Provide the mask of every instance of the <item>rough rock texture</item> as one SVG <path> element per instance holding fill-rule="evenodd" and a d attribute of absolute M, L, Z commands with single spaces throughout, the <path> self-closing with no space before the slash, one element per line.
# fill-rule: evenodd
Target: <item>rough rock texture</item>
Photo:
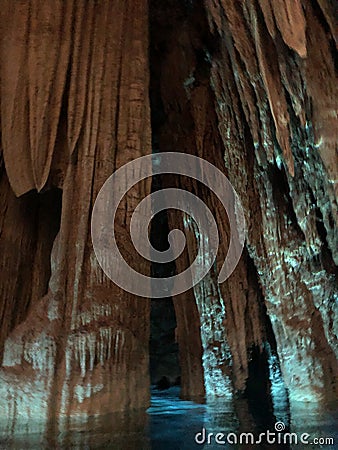
<path fill-rule="evenodd" d="M 305 401 L 330 396 L 336 387 L 332 384 L 336 374 L 337 334 L 337 284 L 334 260 L 337 264 L 337 155 L 335 147 L 337 141 L 336 102 L 333 37 L 317 2 L 307 2 L 299 9 L 285 1 L 286 15 L 280 5 L 276 15 L 276 2 L 272 2 L 273 15 L 263 3 L 245 2 L 240 6 L 231 0 L 224 9 L 220 2 L 218 11 L 208 10 L 209 21 L 214 33 L 224 36 L 218 55 L 213 61 L 211 72 L 220 132 L 225 148 L 225 160 L 230 179 L 243 199 L 248 221 L 248 250 L 257 268 L 268 312 L 275 335 L 283 374 L 291 399 Z M 220 19 L 227 24 L 223 30 L 216 27 Z M 270 14 L 270 29 L 263 18 Z M 280 32 L 271 30 L 273 21 Z M 227 30 L 232 37 L 226 38 Z"/>
<path fill-rule="evenodd" d="M 260 346 L 266 340 L 264 307 L 261 301 L 260 289 L 249 256 L 245 254 L 232 277 L 223 285 L 217 284 L 217 273 L 213 270 L 190 292 L 182 294 L 175 299 L 179 348 L 186 348 L 186 342 L 201 340 L 203 372 L 195 370 L 195 365 L 186 357 L 181 359 L 182 373 L 188 373 L 186 377 L 182 376 L 182 393 L 184 397 L 201 394 L 200 377 L 203 376 L 207 397 L 224 396 L 231 398 L 233 390 L 244 390 L 248 372 L 248 360 L 250 356 L 250 348 L 255 345 Z M 210 86 L 209 63 L 205 57 L 208 45 L 212 45 L 209 34 L 200 35 L 199 30 L 207 29 L 207 23 L 202 8 L 191 9 L 188 21 L 185 8 L 178 8 L 171 28 L 152 39 L 159 43 L 162 58 L 157 54 L 152 55 L 152 61 L 159 66 L 153 68 L 155 77 L 161 80 L 160 93 L 161 98 L 152 103 L 162 106 L 162 114 L 165 118 L 159 126 L 158 137 L 160 151 L 177 151 L 191 153 L 204 158 L 220 169 L 224 171 L 224 148 L 217 127 L 217 118 L 214 105 L 214 96 Z M 177 186 L 193 192 L 205 201 L 215 216 L 220 232 L 221 248 L 218 257 L 219 268 L 224 260 L 227 248 L 229 230 L 225 211 L 221 208 L 216 198 L 206 188 L 191 180 L 185 178 L 181 180 L 167 180 L 168 184 L 173 183 Z M 170 229 L 178 225 L 186 232 L 188 240 L 188 251 L 185 257 L 177 261 L 178 273 L 196 258 L 196 247 L 201 244 L 193 222 L 186 216 L 180 219 L 177 212 L 173 212 L 169 214 Z M 164 30 L 166 18 L 169 12 L 162 9 L 154 11 L 154 30 Z M 189 357 L 196 361 L 196 351 Z M 195 314 L 195 307 L 189 305 L 196 303 L 198 314 Z M 209 254 L 205 248 L 205 259 Z"/>
<path fill-rule="evenodd" d="M 0 417 L 7 417 L 10 428 L 20 427 L 17 417 L 46 421 L 48 417 L 109 412 L 147 406 L 149 398 L 149 302 L 121 291 L 103 275 L 94 256 L 90 236 L 90 213 L 101 185 L 112 172 L 130 160 L 151 152 L 151 125 L 155 151 L 182 151 L 205 158 L 227 174 L 243 203 L 248 227 L 246 247 L 237 269 L 225 284 L 217 284 L 217 273 L 226 255 L 229 230 L 226 214 L 209 190 L 189 179 L 163 178 L 163 186 L 170 184 L 193 191 L 213 210 L 222 242 L 216 265 L 205 279 L 190 291 L 173 299 L 176 314 L 183 397 L 231 397 L 249 387 L 251 363 L 266 353 L 270 362 L 279 358 L 281 371 L 291 401 L 321 401 L 336 395 L 337 317 L 337 150 L 334 9 L 332 1 L 223 0 L 187 1 L 104 0 L 30 1 L 18 3 L 13 13 L 11 0 L 1 1 L 0 93 L 1 99 L 0 201 L 1 323 Z M 121 204 L 116 223 L 129 262 L 135 258 L 125 234 L 134 207 L 151 190 L 149 180 L 132 189 Z M 170 227 L 180 227 L 186 231 L 188 247 L 175 266 L 178 272 L 193 260 L 200 240 L 193 221 L 170 211 L 168 218 Z M 151 30 L 151 52 L 148 60 L 148 25 Z M 151 273 L 145 261 L 140 266 L 144 273 Z M 151 122 L 148 92 L 150 76 Z"/>
<path fill-rule="evenodd" d="M 1 118 L 3 157 L 4 162 L 1 166 L 1 297 L 3 364 L 0 376 L 1 396 L 0 416 L 12 423 L 19 417 L 29 418 L 32 428 L 35 420 L 44 420 L 55 415 L 67 415 L 81 411 L 91 414 L 146 406 L 149 398 L 148 351 L 149 329 L 149 301 L 125 294 L 104 276 L 94 256 L 90 235 L 90 215 L 93 202 L 104 181 L 117 168 L 133 158 L 150 152 L 150 118 L 148 97 L 147 18 L 147 3 L 142 1 L 72 1 L 36 2 L 20 2 L 14 12 L 10 1 L 2 1 L 1 24 Z M 116 220 L 117 227 L 129 222 L 131 210 L 150 189 L 149 182 L 141 183 L 127 195 Z M 43 191 L 53 187 L 62 188 L 62 217 L 55 222 L 61 226 L 56 238 L 52 217 L 59 214 L 60 204 L 46 194 L 35 194 L 32 190 Z M 8 186 L 7 176 L 12 190 L 21 198 L 16 199 Z"/>
<path fill-rule="evenodd" d="M 160 98 L 155 103 L 163 117 L 159 124 L 159 148 L 163 151 L 183 151 L 201 156 L 225 171 L 243 202 L 248 226 L 247 249 L 236 271 L 225 284 L 219 287 L 212 272 L 189 295 L 195 297 L 201 324 L 200 332 L 203 350 L 204 379 L 207 396 L 230 395 L 233 389 L 241 391 L 245 388 L 252 346 L 265 343 L 271 322 L 276 341 L 282 372 L 291 400 L 309 401 L 330 398 L 335 389 L 337 342 L 337 224 L 337 130 L 335 94 L 334 48 L 330 2 L 233 2 L 205 1 L 205 8 L 200 4 L 179 5 L 175 2 L 166 2 L 167 12 L 153 4 L 153 28 L 161 31 L 153 40 L 159 44 L 153 59 L 155 77 L 160 80 Z M 208 204 L 216 215 L 222 241 L 227 241 L 227 226 L 224 213 L 210 195 L 192 182 L 184 180 L 177 183 L 182 187 L 191 186 Z M 172 226 L 179 222 L 195 236 L 188 247 L 191 260 L 195 257 L 198 238 L 192 222 L 172 216 Z M 179 336 L 189 333 L 181 302 L 176 303 Z M 169 10 L 172 18 L 170 27 L 167 20 Z M 177 262 L 181 269 L 185 262 Z"/>

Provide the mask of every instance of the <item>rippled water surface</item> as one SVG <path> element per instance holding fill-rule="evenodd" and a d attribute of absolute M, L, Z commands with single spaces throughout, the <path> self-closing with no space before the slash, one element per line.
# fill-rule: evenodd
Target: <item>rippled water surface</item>
<path fill-rule="evenodd" d="M 52 426 L 47 432 L 39 429 L 38 424 L 19 427 L 21 431 L 11 435 L 10 430 L 2 430 L 0 449 L 74 449 L 153 450 L 234 449 L 264 448 L 269 449 L 338 449 L 337 435 L 338 413 L 332 408 L 319 411 L 309 404 L 297 405 L 292 413 L 285 412 L 285 405 L 281 405 L 278 418 L 270 411 L 264 411 L 264 403 L 256 399 L 253 404 L 244 399 L 238 400 L 234 404 L 221 401 L 206 405 L 180 400 L 178 387 L 163 391 L 153 390 L 151 407 L 145 412 L 139 412 L 123 416 L 119 414 L 91 418 L 86 421 L 80 419 L 76 422 L 59 424 L 57 428 Z M 263 442 L 257 445 L 247 444 L 243 436 L 242 444 L 215 443 L 215 435 L 219 432 L 225 436 L 219 436 L 219 441 L 223 443 L 230 432 L 231 441 L 240 440 L 240 433 L 251 432 L 257 439 L 259 434 L 268 431 L 274 433 L 277 420 L 280 427 L 287 426 L 281 434 L 291 431 L 297 433 L 298 438 L 304 433 L 308 434 L 308 444 L 286 445 Z M 314 438 L 324 438 L 331 437 L 335 438 L 336 445 L 310 444 Z M 196 434 L 199 443 L 194 442 Z M 28 431 L 35 427 L 35 432 Z"/>

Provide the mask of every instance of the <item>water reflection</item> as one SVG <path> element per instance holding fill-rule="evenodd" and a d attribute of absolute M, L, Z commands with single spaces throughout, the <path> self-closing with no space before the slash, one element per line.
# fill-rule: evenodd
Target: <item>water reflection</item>
<path fill-rule="evenodd" d="M 206 405 L 199 405 L 178 400 L 178 388 L 173 388 L 163 392 L 153 392 L 152 406 L 148 411 L 150 418 L 150 438 L 153 450 L 169 450 L 202 449 L 206 450 L 223 449 L 302 449 L 334 449 L 338 447 L 333 444 L 311 444 L 315 438 L 333 438 L 337 445 L 337 434 L 338 412 L 333 405 L 328 405 L 324 408 L 319 408 L 314 404 L 293 404 L 290 411 L 286 411 L 285 391 L 280 399 L 275 395 L 273 402 L 262 398 L 243 398 L 230 402 L 219 399 Z M 259 433 L 266 433 L 259 444 L 252 444 L 249 436 L 244 436 L 240 444 L 240 433 L 252 433 L 255 439 L 259 437 Z M 215 437 L 218 432 L 224 435 L 219 441 L 225 441 L 227 435 L 231 434 L 233 444 L 215 442 Z M 278 426 L 285 425 L 285 429 L 278 433 Z M 305 434 L 304 443 L 300 442 L 300 437 Z M 270 434 L 267 442 L 266 434 L 269 429 Z M 195 437 L 198 432 L 197 439 L 200 444 L 195 443 Z M 211 432 L 212 434 L 208 444 L 208 436 Z M 297 445 L 295 435 L 291 433 L 297 433 Z"/>
<path fill-rule="evenodd" d="M 204 425 L 207 408 L 206 405 L 198 404 L 187 401 L 178 400 L 179 390 L 177 386 L 164 391 L 153 390 L 152 395 L 152 406 L 148 409 L 149 419 L 149 432 L 153 449 L 161 450 L 170 449 L 191 450 L 189 449 L 200 448 L 203 446 L 195 444 L 194 438 L 195 434 L 201 431 Z"/>
<path fill-rule="evenodd" d="M 29 433 L 22 426 L 22 433 L 17 432 L 13 435 L 3 432 L 0 441 L 0 449 L 7 450 L 30 449 L 34 450 L 49 449 L 77 449 L 81 450 L 98 449 L 127 450 L 146 450 L 151 449 L 151 445 L 148 430 L 148 416 L 145 411 L 126 414 L 120 414 L 116 413 L 103 416 L 90 417 L 86 419 L 78 417 L 77 420 L 67 421 L 56 424 L 50 424 L 47 431 Z"/>
<path fill-rule="evenodd" d="M 0 444 L 0 449 L 97 449 L 128 450 L 148 450 L 239 449 L 263 448 L 270 449 L 335 449 L 335 445 L 275 444 L 262 442 L 258 446 L 247 442 L 229 444 L 219 444 L 214 441 L 216 433 L 232 434 L 234 443 L 235 434 L 251 432 L 256 436 L 268 428 L 271 432 L 275 432 L 274 426 L 276 418 L 270 410 L 263 413 L 265 405 L 257 399 L 255 407 L 246 399 L 239 399 L 234 402 L 216 401 L 207 405 L 179 400 L 179 387 L 164 391 L 153 390 L 151 407 L 147 411 L 124 414 L 114 414 L 69 421 L 53 425 L 46 432 L 39 428 L 37 424 L 22 424 L 21 431 L 11 435 L 10 430 L 2 429 Z M 331 408 L 317 409 L 312 405 L 296 404 L 291 407 L 290 423 L 286 423 L 286 432 L 309 433 L 309 443 L 315 437 L 334 437 L 337 444 L 337 433 L 338 413 Z M 210 438 L 208 443 L 208 433 L 214 433 Z M 200 444 L 195 442 L 195 435 Z M 30 432 L 33 428 L 36 432 Z"/>

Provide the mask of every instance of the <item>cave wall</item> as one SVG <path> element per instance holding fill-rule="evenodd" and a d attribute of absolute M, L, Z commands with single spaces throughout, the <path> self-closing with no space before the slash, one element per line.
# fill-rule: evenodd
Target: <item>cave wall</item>
<path fill-rule="evenodd" d="M 17 417 L 39 417 L 43 420 L 56 415 L 88 414 L 148 406 L 149 397 L 148 349 L 150 302 L 123 292 L 103 275 L 94 256 L 90 236 L 90 214 L 95 198 L 108 175 L 127 162 L 151 151 L 151 126 L 156 129 L 158 151 L 184 151 L 208 160 L 228 176 L 243 202 L 248 227 L 246 248 L 234 274 L 222 286 L 217 284 L 217 271 L 225 257 L 226 245 L 222 245 L 215 269 L 192 290 L 174 298 L 184 397 L 217 396 L 232 397 L 233 393 L 245 391 L 253 348 L 265 349 L 272 326 L 284 380 L 291 400 L 321 401 L 335 394 L 337 319 L 337 173 L 335 93 L 333 4 L 329 1 L 244 0 L 192 2 L 129 0 L 20 2 L 13 15 L 11 1 L 2 0 L 0 61 L 1 97 L 0 203 L 3 213 L 0 221 L 1 251 L 1 329 L 0 414 L 14 424 Z M 223 244 L 229 240 L 229 228 L 226 215 L 210 192 L 191 180 L 174 179 L 170 183 L 195 192 L 214 212 Z M 134 208 L 150 189 L 149 181 L 138 185 L 125 196 L 115 223 L 122 240 Z M 169 213 L 169 226 L 185 229 L 189 248 L 175 267 L 179 271 L 193 260 L 199 240 L 194 224 L 188 218 Z M 126 258 L 133 259 L 133 249 L 125 245 Z M 62 190 L 60 215 L 60 200 L 53 197 L 56 188 Z M 151 125 L 149 97 L 149 78 L 153 113 Z M 144 261 L 140 269 L 149 274 L 151 269 Z M 151 32 L 149 59 L 149 24 Z"/>
<path fill-rule="evenodd" d="M 263 348 L 266 337 L 265 312 L 260 290 L 249 256 L 246 252 L 237 266 L 236 271 L 225 284 L 219 285 L 217 281 L 217 271 L 213 269 L 201 282 L 188 292 L 174 298 L 177 319 L 179 347 L 186 349 L 186 342 L 201 342 L 203 372 L 197 370 L 186 357 L 181 359 L 182 371 L 188 375 L 182 378 L 182 395 L 186 397 L 200 395 L 206 390 L 207 398 L 220 397 L 232 398 L 233 391 L 245 391 L 248 374 L 248 363 L 253 345 Z M 203 7 L 187 8 L 176 2 L 167 2 L 167 8 L 153 9 L 154 30 L 162 31 L 151 38 L 158 43 L 158 52 L 152 55 L 154 77 L 160 81 L 159 98 L 153 102 L 165 119 L 158 124 L 158 144 L 160 151 L 178 151 L 193 154 L 207 160 L 227 174 L 224 164 L 224 147 L 218 128 L 218 119 L 215 110 L 215 97 L 210 84 L 210 62 L 207 57 L 208 48 L 215 50 L 217 43 L 208 31 L 208 25 Z M 226 255 L 229 238 L 229 227 L 226 214 L 216 197 L 203 186 L 193 180 L 185 178 L 181 180 L 166 180 L 168 184 L 193 192 L 207 204 L 216 219 L 220 234 L 221 245 L 217 260 L 219 270 Z M 178 273 L 190 265 L 196 256 L 197 246 L 202 244 L 195 225 L 188 216 L 180 217 L 176 211 L 169 213 L 170 228 L 179 227 L 186 233 L 188 240 L 186 256 L 176 262 Z M 171 26 L 165 25 L 170 10 L 173 18 Z M 189 352 L 191 359 L 197 360 L 196 350 Z M 204 389 L 200 390 L 202 376 Z M 205 248 L 205 259 L 209 253 Z M 194 314 L 197 305 L 198 315 Z M 209 264 L 206 259 L 202 264 Z"/>
<path fill-rule="evenodd" d="M 246 250 L 235 272 L 225 284 L 218 286 L 216 273 L 212 272 L 187 295 L 195 298 L 201 324 L 192 335 L 200 332 L 203 350 L 204 381 L 207 397 L 232 395 L 233 391 L 245 391 L 252 346 L 264 347 L 268 339 L 267 332 L 271 324 L 276 341 L 282 372 L 291 401 L 321 400 L 335 395 L 337 319 L 337 175 L 335 86 L 333 12 L 330 2 L 282 2 L 234 2 L 208 1 L 201 3 L 167 1 L 166 8 L 157 8 L 153 1 L 153 28 L 160 31 L 152 38 L 159 46 L 154 55 L 154 77 L 160 79 L 159 98 L 154 104 L 163 117 L 159 125 L 159 147 L 161 151 L 181 151 L 194 154 L 208 160 L 226 173 L 242 200 L 248 225 Z M 208 204 L 217 220 L 223 243 L 228 240 L 228 227 L 224 213 L 210 195 L 194 182 L 184 180 L 175 184 L 184 188 L 188 186 Z M 171 213 L 171 226 L 179 224 L 194 236 L 188 245 L 191 263 L 195 256 L 199 238 L 192 222 L 185 218 L 179 218 Z M 176 302 L 179 337 L 188 334 L 188 327 L 183 310 L 183 298 Z M 185 267 L 184 261 L 178 261 L 179 270 Z M 221 249 L 219 263 L 225 256 Z M 167 19 L 170 10 L 171 27 Z"/>
<path fill-rule="evenodd" d="M 148 32 L 147 5 L 145 1 L 73 1 L 37 2 L 19 2 L 14 14 L 11 1 L 1 1 L 1 124 L 2 138 L 0 199 L 3 210 L 0 228 L 2 247 L 1 297 L 3 362 L 0 374 L 0 416 L 20 428 L 20 418 L 30 419 L 31 426 L 50 417 L 76 414 L 82 411 L 91 414 L 142 407 L 149 402 L 148 349 L 149 331 L 149 301 L 125 293 L 104 276 L 95 258 L 90 238 L 90 216 L 93 203 L 104 181 L 114 170 L 133 158 L 151 152 L 151 138 L 148 93 Z M 55 240 L 50 235 L 47 219 L 34 210 L 37 196 L 47 196 L 43 192 L 57 188 L 62 189 L 62 207 L 59 231 Z M 131 212 L 140 198 L 150 191 L 149 182 L 143 182 L 128 193 L 117 215 L 116 223 L 120 230 L 129 223 Z M 38 289 L 37 275 L 51 270 L 48 290 Z M 49 209 L 56 207 L 50 198 Z"/>
<path fill-rule="evenodd" d="M 335 390 L 336 359 L 337 287 L 335 264 L 337 260 L 337 155 L 335 146 L 337 139 L 337 124 L 335 117 L 336 88 L 334 67 L 335 38 L 330 22 L 334 15 L 329 2 L 284 2 L 283 8 L 275 2 L 245 2 L 240 6 L 235 1 L 227 3 L 226 9 L 220 1 L 216 8 L 207 8 L 211 29 L 222 36 L 219 57 L 214 60 L 211 71 L 221 135 L 225 149 L 225 163 L 229 170 L 229 177 L 243 200 L 248 222 L 248 251 L 256 266 L 276 340 L 284 379 L 289 391 L 290 400 L 303 401 L 330 397 Z M 221 20 L 223 31 L 217 27 Z"/>

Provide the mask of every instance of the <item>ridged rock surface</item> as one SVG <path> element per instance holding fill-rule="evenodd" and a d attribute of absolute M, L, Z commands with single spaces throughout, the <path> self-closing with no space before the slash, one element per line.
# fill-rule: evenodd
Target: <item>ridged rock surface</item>
<path fill-rule="evenodd" d="M 0 202 L 1 326 L 0 417 L 7 417 L 10 429 L 19 417 L 44 421 L 55 416 L 102 413 L 147 407 L 149 400 L 149 345 L 150 314 L 149 301 L 125 293 L 104 276 L 94 256 L 90 234 L 90 218 L 94 200 L 107 177 L 127 162 L 152 151 L 180 151 L 196 155 L 209 161 L 226 174 L 242 200 L 247 222 L 246 246 L 237 269 L 225 284 L 217 285 L 217 273 L 226 255 L 229 232 L 227 217 L 214 196 L 204 187 L 188 179 L 163 179 L 163 183 L 194 191 L 214 212 L 222 244 L 214 269 L 193 289 L 173 299 L 177 322 L 176 336 L 180 351 L 182 397 L 231 397 L 247 388 L 251 362 L 257 351 L 278 359 L 291 402 L 304 401 L 322 402 L 336 395 L 337 355 L 337 191 L 337 142 L 334 7 L 332 1 L 250 0 L 207 0 L 200 2 L 112 0 L 20 1 L 13 13 L 11 0 L 1 2 L 0 93 L 1 99 Z M 135 250 L 125 238 L 133 209 L 151 189 L 149 180 L 134 187 L 125 197 L 117 214 L 116 227 L 127 261 L 135 260 Z M 175 268 L 179 272 L 195 258 L 199 237 L 190 218 L 170 211 L 168 225 L 186 230 L 188 246 Z M 150 274 L 150 265 L 143 261 L 138 267 Z"/>
<path fill-rule="evenodd" d="M 234 390 L 245 391 L 252 347 L 262 347 L 271 341 L 271 327 L 275 339 L 283 376 L 291 401 L 315 401 L 330 397 L 336 390 L 335 384 L 337 345 L 337 214 L 337 156 L 335 149 L 337 138 L 333 37 L 320 5 L 308 4 L 303 8 L 299 2 L 232 2 L 205 1 L 205 7 L 177 8 L 173 15 L 174 2 L 168 2 L 168 11 L 155 8 L 153 29 L 162 31 L 151 38 L 160 43 L 153 57 L 156 79 L 160 78 L 159 95 L 155 104 L 163 117 L 158 126 L 158 140 L 161 151 L 177 150 L 194 154 L 210 161 L 226 173 L 242 200 L 248 227 L 246 249 L 235 272 L 226 283 L 218 287 L 217 274 L 211 273 L 187 295 L 175 301 L 179 335 L 183 347 L 189 336 L 200 335 L 203 349 L 204 381 L 207 397 L 231 395 Z M 224 212 L 207 191 L 190 181 L 182 180 L 178 185 L 182 188 L 189 186 L 205 200 L 217 219 L 223 243 L 227 241 L 228 229 Z M 195 297 L 201 326 L 188 323 L 184 301 L 186 297 Z M 190 263 L 195 258 L 199 237 L 192 222 L 183 217 L 182 227 L 196 237 L 190 239 Z M 182 387 L 184 394 L 196 376 L 196 371 L 192 368 Z M 170 214 L 171 226 L 177 225 L 177 214 Z M 183 358 L 181 370 L 188 370 L 189 360 Z M 169 10 L 172 15 L 172 27 L 166 26 Z M 182 261 L 177 264 L 181 269 L 187 265 Z"/>
<path fill-rule="evenodd" d="M 28 418 L 31 426 L 50 417 L 84 412 L 90 414 L 144 407 L 149 401 L 148 351 L 149 329 L 149 301 L 126 294 L 105 277 L 95 258 L 90 235 L 90 220 L 93 203 L 106 178 L 117 168 L 133 158 L 151 152 L 148 92 L 148 27 L 146 2 L 122 1 L 72 1 L 42 2 L 20 2 L 14 13 L 10 1 L 2 2 L 1 31 L 1 117 L 3 162 L 1 169 L 1 267 L 2 367 L 0 377 L 1 400 L 0 415 L 20 427 L 18 417 Z M 129 223 L 131 211 L 150 188 L 149 182 L 139 185 L 126 196 L 115 221 L 120 228 Z M 56 188 L 62 188 L 62 199 L 52 199 Z"/>

